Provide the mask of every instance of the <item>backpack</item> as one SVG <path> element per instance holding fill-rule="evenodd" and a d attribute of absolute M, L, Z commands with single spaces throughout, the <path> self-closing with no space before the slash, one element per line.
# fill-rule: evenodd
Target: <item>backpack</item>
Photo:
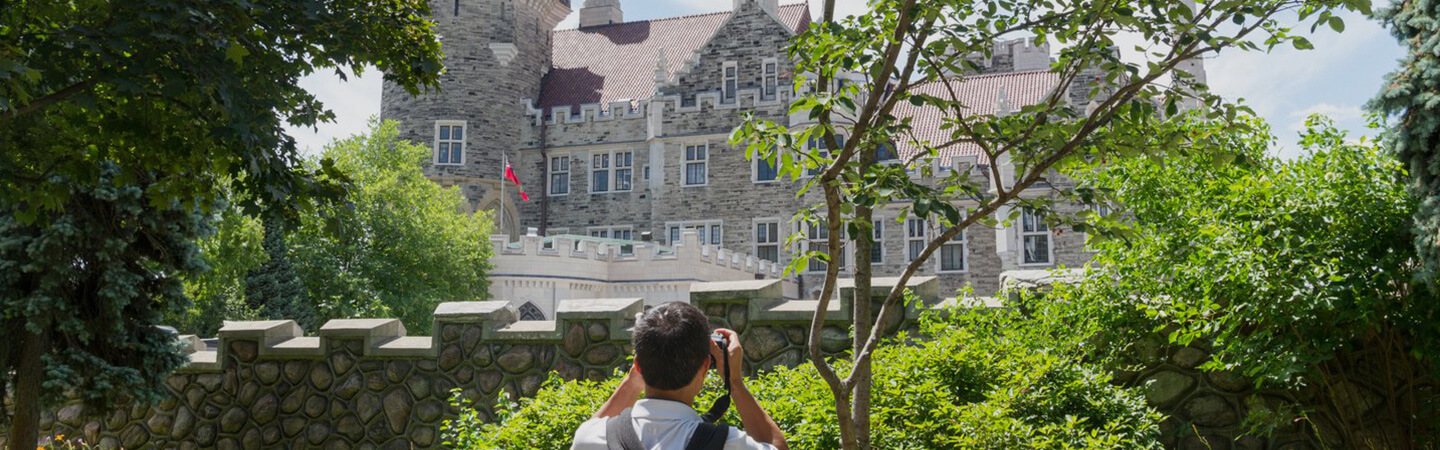
<path fill-rule="evenodd" d="M 645 450 L 631 421 L 631 411 L 627 409 L 622 414 L 607 419 L 606 424 L 608 450 Z M 690 437 L 684 450 L 722 450 L 728 437 L 730 426 L 709 423 L 701 421 Z"/>

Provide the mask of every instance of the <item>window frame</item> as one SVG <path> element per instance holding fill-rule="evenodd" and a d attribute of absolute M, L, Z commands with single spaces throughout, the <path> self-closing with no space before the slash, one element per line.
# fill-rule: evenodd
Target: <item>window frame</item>
<path fill-rule="evenodd" d="M 702 143 L 690 143 L 684 144 L 681 157 L 681 168 L 679 176 L 682 187 L 699 187 L 708 186 L 708 165 L 710 153 L 710 146 L 708 142 Z M 689 169 L 691 165 L 697 165 L 701 167 L 701 182 L 691 184 L 689 177 Z M 690 149 L 701 149 L 705 157 L 695 160 L 690 159 Z"/>
<path fill-rule="evenodd" d="M 904 230 L 906 263 L 912 262 L 919 257 L 919 253 L 924 253 L 924 248 L 928 245 L 929 235 L 929 221 L 922 218 L 916 218 L 912 217 L 906 219 Z M 918 253 L 913 250 L 912 246 L 915 242 L 920 244 Z M 918 228 L 919 234 L 914 233 Z"/>
<path fill-rule="evenodd" d="M 634 186 L 634 150 L 610 150 L 608 151 L 594 151 L 589 153 L 591 162 L 590 177 L 591 188 L 590 193 L 596 195 L 633 192 Z M 606 184 L 606 190 L 596 190 L 595 188 L 598 173 L 602 173 Z M 597 169 L 597 163 L 602 159 L 605 163 L 605 167 Z M 622 178 L 625 182 L 626 189 L 620 189 Z M 627 176 L 622 177 L 621 171 L 628 172 Z"/>
<path fill-rule="evenodd" d="M 611 168 L 611 153 L 607 151 L 596 151 L 589 153 L 590 166 L 589 171 L 590 193 L 593 195 L 610 193 L 611 179 L 612 175 Z M 602 181 L 604 184 L 604 189 L 597 188 Z"/>
<path fill-rule="evenodd" d="M 588 237 L 594 237 L 606 239 L 622 239 L 614 236 L 620 232 L 624 232 L 631 236 L 624 239 L 633 241 L 634 229 L 633 225 L 613 225 L 611 226 L 605 226 L 587 227 L 586 232 Z M 602 236 L 596 236 L 597 231 L 605 234 Z"/>
<path fill-rule="evenodd" d="M 711 245 L 718 246 L 723 245 L 723 220 L 714 220 L 674 221 L 665 223 L 665 237 L 668 244 L 673 246 L 678 244 L 683 235 L 683 230 L 687 228 L 705 228 L 700 235 L 700 245 Z M 718 232 L 719 242 L 716 242 L 716 234 Z"/>
<path fill-rule="evenodd" d="M 872 245 L 870 259 L 872 266 L 880 265 L 884 265 L 885 258 L 884 233 L 886 226 L 887 219 L 883 218 L 872 218 Z M 879 259 L 877 262 L 875 251 L 879 250 Z"/>
<path fill-rule="evenodd" d="M 738 92 L 739 88 L 738 84 L 739 76 L 738 63 L 735 61 L 726 61 L 722 63 L 721 76 L 721 102 L 728 104 L 738 102 Z"/>
<path fill-rule="evenodd" d="M 468 136 L 468 132 L 467 121 L 461 120 L 436 120 L 434 126 L 434 130 L 432 142 L 432 164 L 438 166 L 461 166 L 465 165 L 466 153 L 466 140 Z M 440 147 L 442 143 L 450 145 L 459 144 L 460 148 L 459 154 L 461 158 L 459 162 L 450 161 L 442 163 L 440 159 Z M 461 138 L 457 139 L 449 138 L 441 140 L 441 131 L 442 127 L 458 127 L 461 131 Z M 453 147 L 449 147 L 451 151 L 453 155 Z"/>
<path fill-rule="evenodd" d="M 779 217 L 767 217 L 765 218 L 757 218 L 752 220 L 752 229 L 754 233 L 752 236 L 752 255 L 759 259 L 770 261 L 777 264 L 781 263 L 781 248 L 783 245 L 781 221 Z M 775 255 L 773 260 L 761 257 L 760 247 L 773 247 Z M 773 230 L 766 230 L 769 240 L 761 241 L 760 226 L 768 226 Z"/>
<path fill-rule="evenodd" d="M 779 161 L 779 156 L 776 152 L 776 162 L 772 169 L 774 177 L 767 180 L 760 178 L 760 170 L 761 164 L 765 164 L 766 166 L 770 166 L 767 159 L 758 157 L 751 159 L 751 181 L 755 184 L 766 184 L 779 182 L 780 178 L 778 167 Z"/>
<path fill-rule="evenodd" d="M 1017 233 L 1019 240 L 1020 266 L 1049 266 L 1054 264 L 1054 243 L 1053 232 L 1044 221 L 1044 216 L 1036 214 L 1031 208 L 1022 208 L 1020 226 Z M 1046 260 L 1042 262 L 1033 262 L 1027 261 L 1029 255 L 1026 249 L 1026 238 L 1031 237 L 1043 237 L 1046 242 Z M 1037 230 L 1026 231 L 1027 216 L 1033 217 L 1030 223 L 1038 224 Z"/>
<path fill-rule="evenodd" d="M 963 273 L 968 272 L 969 264 L 968 230 L 961 230 L 959 234 L 941 245 L 937 250 L 940 257 L 936 259 L 936 264 L 935 269 L 936 273 Z M 945 269 L 944 251 L 946 247 L 952 247 L 959 246 L 961 250 L 961 267 L 958 269 Z M 934 230 L 935 236 L 939 236 L 939 228 Z"/>
<path fill-rule="evenodd" d="M 777 58 L 770 57 L 761 59 L 761 72 L 760 76 L 761 96 L 762 100 L 774 100 L 778 98 L 778 90 L 779 86 L 778 77 L 779 74 Z"/>
<path fill-rule="evenodd" d="M 569 195 L 573 180 L 572 175 L 572 166 L 571 155 L 566 154 L 564 155 L 555 155 L 549 156 L 549 160 L 546 165 L 547 173 L 547 196 L 556 197 Z M 565 181 L 563 192 L 557 192 L 556 176 L 562 176 Z M 560 170 L 555 167 L 557 162 L 563 163 L 564 170 Z"/>
<path fill-rule="evenodd" d="M 806 141 L 805 153 L 808 154 L 812 150 L 820 150 L 820 157 L 823 159 L 829 159 L 830 148 L 823 146 L 827 145 L 824 140 L 823 136 L 813 136 Z M 802 171 L 802 178 L 810 178 L 819 175 L 824 169 L 820 167 L 811 169 L 807 168 Z M 846 136 L 841 134 L 836 134 L 837 144 L 843 148 L 846 144 Z M 807 161 L 809 156 L 799 156 Z"/>
<path fill-rule="evenodd" d="M 801 223 L 796 225 L 804 228 L 803 238 L 799 244 L 804 252 L 812 251 L 812 245 L 828 246 L 828 228 L 818 221 L 814 223 Z M 851 246 L 849 241 L 842 240 L 842 244 L 839 254 L 839 273 L 846 273 L 850 272 L 851 265 L 848 257 Z M 805 261 L 804 274 L 817 274 L 825 272 L 831 262 L 821 263 L 821 267 L 817 271 L 814 259 Z M 811 230 L 822 236 L 816 237 L 812 235 Z M 841 233 L 845 233 L 842 228 Z"/>

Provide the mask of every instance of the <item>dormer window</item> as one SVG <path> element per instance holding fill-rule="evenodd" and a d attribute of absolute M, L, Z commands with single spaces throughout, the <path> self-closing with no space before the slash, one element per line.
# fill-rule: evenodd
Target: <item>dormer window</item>
<path fill-rule="evenodd" d="M 729 103 L 734 102 L 736 98 L 738 86 L 738 68 L 736 63 L 732 61 L 730 62 L 725 62 L 722 69 L 723 81 L 723 98 L 724 102 Z"/>

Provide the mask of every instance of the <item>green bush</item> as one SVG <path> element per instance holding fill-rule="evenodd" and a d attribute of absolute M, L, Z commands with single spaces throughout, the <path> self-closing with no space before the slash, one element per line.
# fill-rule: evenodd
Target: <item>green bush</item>
<path fill-rule="evenodd" d="M 897 449 L 954 448 L 1157 448 L 1159 414 L 1147 407 L 1138 393 L 1114 386 L 1102 370 L 1078 362 L 1071 329 L 1010 310 L 998 310 L 926 319 L 921 339 L 909 340 L 902 336 L 880 348 L 876 357 L 872 440 L 878 448 Z M 618 377 L 599 383 L 586 381 L 566 382 L 553 377 L 535 397 L 497 406 L 496 423 L 482 423 L 483 412 L 463 408 L 461 418 L 446 424 L 446 437 L 457 448 L 509 448 L 568 449 L 574 430 L 598 408 L 614 390 Z M 838 430 L 830 391 L 809 363 L 793 368 L 779 368 L 748 380 L 749 388 L 783 430 L 792 449 L 838 448 Z M 696 404 L 705 406 L 722 388 L 711 382 Z M 733 410 L 724 420 L 732 424 L 740 423 Z"/>
<path fill-rule="evenodd" d="M 1213 155 L 1178 153 L 1164 161 L 1132 160 L 1107 164 L 1081 175 L 1120 202 L 1127 224 L 1121 238 L 1089 242 L 1099 252 L 1084 283 L 1057 287 L 1051 298 L 1093 309 L 1108 346 L 1096 348 L 1095 355 L 1115 367 L 1128 363 L 1129 346 L 1160 333 L 1173 345 L 1206 344 L 1214 350 L 1202 369 L 1240 372 L 1262 387 L 1287 391 L 1302 399 L 1296 414 L 1277 414 L 1257 408 L 1251 422 L 1259 429 L 1288 425 L 1301 415 L 1306 423 L 1323 423 L 1336 430 L 1327 445 L 1362 447 L 1367 436 L 1401 436 L 1406 443 L 1424 439 L 1434 428 L 1435 396 L 1425 390 L 1434 383 L 1440 346 L 1440 298 L 1423 284 L 1413 283 L 1419 264 L 1411 233 L 1416 200 L 1405 193 L 1405 169 L 1370 142 L 1352 140 L 1317 116 L 1300 138 L 1306 155 L 1288 162 L 1269 158 L 1264 153 L 1274 139 L 1266 133 L 1229 136 L 1241 157 L 1235 161 L 1217 160 Z M 1349 382 L 1372 386 L 1389 407 L 1367 419 L 1358 408 L 1346 408 Z M 1187 132 L 1216 133 L 1201 123 Z M 1372 420 L 1390 421 L 1395 425 L 1372 429 Z M 1393 448 L 1396 442 L 1369 442 L 1379 447 Z"/>

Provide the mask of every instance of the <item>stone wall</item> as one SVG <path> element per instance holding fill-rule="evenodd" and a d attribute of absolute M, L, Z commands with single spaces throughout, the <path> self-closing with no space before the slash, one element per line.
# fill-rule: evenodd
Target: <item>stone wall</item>
<path fill-rule="evenodd" d="M 1134 370 L 1115 369 L 1116 382 L 1124 386 L 1142 388 L 1148 403 L 1169 417 L 1161 424 L 1162 442 L 1167 448 L 1190 450 L 1228 450 L 1302 449 L 1319 448 L 1308 438 L 1314 435 L 1314 430 L 1297 422 L 1275 430 L 1270 435 L 1246 436 L 1249 430 L 1244 421 L 1248 414 L 1295 408 L 1306 393 L 1299 390 L 1256 389 L 1254 381 L 1231 371 L 1208 371 L 1197 368 L 1210 359 L 1210 347 L 1201 341 L 1188 346 L 1169 345 L 1158 335 L 1135 345 L 1132 352 Z M 1001 283 L 1014 299 L 1022 289 L 1043 294 L 1054 284 L 1078 280 L 1083 271 L 1052 271 L 1007 271 L 1001 278 Z M 1363 388 L 1356 387 L 1352 402 L 1360 414 L 1367 414 L 1379 407 L 1379 397 Z M 1326 433 L 1326 441 L 1332 446 L 1342 441 L 1333 433 Z"/>
<path fill-rule="evenodd" d="M 643 310 L 641 299 L 594 299 L 562 302 L 555 321 L 517 321 L 515 309 L 505 301 L 448 303 L 438 306 L 433 320 L 437 336 L 407 336 L 403 324 L 393 319 L 330 320 L 315 336 L 304 336 L 293 321 L 229 322 L 221 329 L 214 347 L 193 336 L 180 337 L 188 346 L 192 363 L 167 379 L 168 397 L 155 405 L 136 405 L 111 411 L 90 411 L 76 403 L 43 416 L 42 433 L 81 437 L 106 449 L 291 448 L 439 448 L 442 421 L 456 413 L 448 403 L 452 388 L 480 406 L 487 418 L 498 395 L 533 396 L 552 370 L 566 379 L 604 379 L 626 364 L 633 318 Z M 799 364 L 816 301 L 783 300 L 780 280 L 697 283 L 691 289 L 691 302 L 711 316 L 715 324 L 739 330 L 747 350 L 746 373 L 775 366 Z M 829 307 L 832 324 L 824 328 L 824 347 L 830 353 L 842 352 L 850 345 L 844 322 L 850 318 L 852 290 L 842 289 L 842 298 Z M 930 304 L 938 303 L 936 279 L 922 276 L 909 285 Z M 876 279 L 878 290 L 896 281 Z M 918 318 L 919 310 L 909 310 L 906 319 Z"/>

